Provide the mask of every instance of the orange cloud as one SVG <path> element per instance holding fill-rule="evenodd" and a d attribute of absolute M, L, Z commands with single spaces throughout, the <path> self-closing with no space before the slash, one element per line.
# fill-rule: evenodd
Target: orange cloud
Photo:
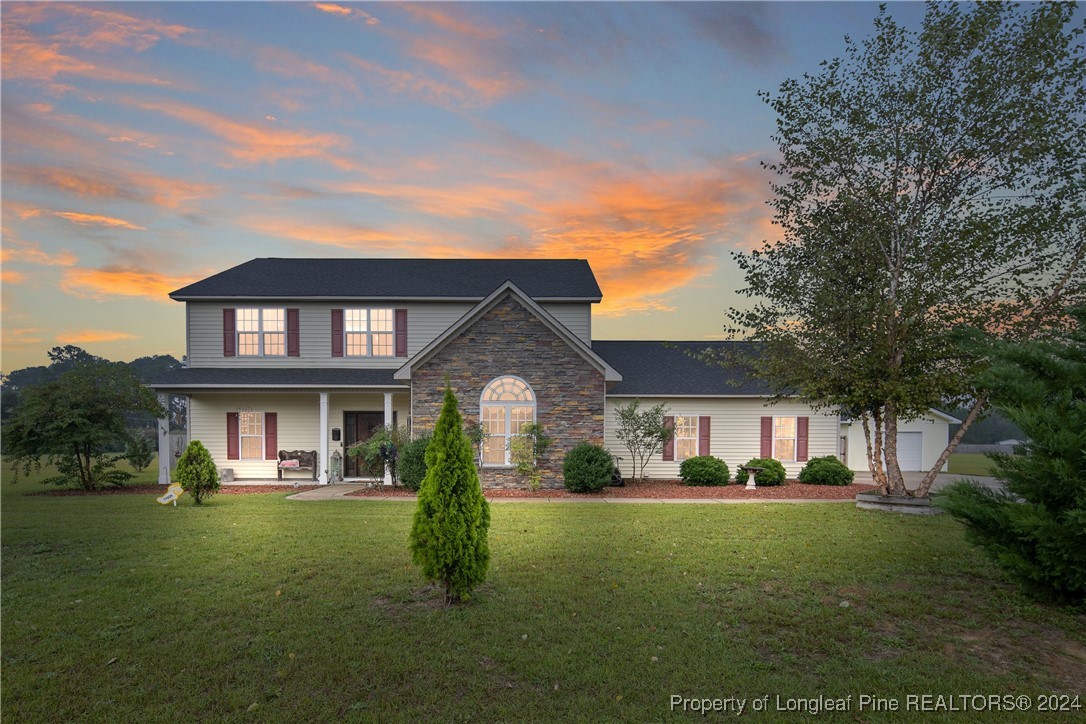
<path fill-rule="evenodd" d="M 51 38 L 72 45 L 93 50 L 104 50 L 120 47 L 141 52 L 154 46 L 163 38 L 175 40 L 194 32 L 192 28 L 128 14 L 115 10 L 107 10 L 96 3 L 14 3 L 5 7 L 4 18 L 6 23 L 30 25 L 53 22 L 60 28 Z"/>
<path fill-rule="evenodd" d="M 78 260 L 76 256 L 70 252 L 64 251 L 54 254 L 43 251 L 38 244 L 13 239 L 9 233 L 5 232 L 4 246 L 0 250 L 0 260 L 5 263 L 17 262 L 49 266 L 60 266 L 69 267 L 75 265 Z"/>
<path fill-rule="evenodd" d="M 0 282 L 7 284 L 16 284 L 24 282 L 26 278 L 24 274 L 16 271 L 4 269 L 5 270 L 0 271 Z"/>
<path fill-rule="evenodd" d="M 462 19 L 447 11 L 448 6 L 441 8 L 435 3 L 404 3 L 396 6 L 409 13 L 416 19 L 436 26 L 444 31 L 475 40 L 491 40 L 500 37 L 501 33 L 498 29 Z"/>
<path fill-rule="evenodd" d="M 333 3 L 318 2 L 313 4 L 314 8 L 323 12 L 336 15 L 343 17 L 362 18 L 367 25 L 375 26 L 380 24 L 379 20 L 373 16 L 357 7 L 353 8 L 346 7 Z"/>
<path fill-rule="evenodd" d="M 122 219 L 99 215 L 74 212 L 59 212 L 53 211 L 53 215 L 67 220 L 74 224 L 85 226 L 100 226 L 133 230 L 146 230 L 146 228 L 141 226 L 136 225 Z"/>
<path fill-rule="evenodd" d="M 58 343 L 67 344 L 100 343 L 136 339 L 136 335 L 125 332 L 101 330 L 81 330 L 83 331 L 63 332 L 57 335 L 55 339 Z"/>
<path fill-rule="evenodd" d="M 168 293 L 195 281 L 196 276 L 170 276 L 137 267 L 114 265 L 96 269 L 77 268 L 65 270 L 59 287 L 65 292 L 79 298 L 98 299 L 113 297 L 130 297 L 145 298 L 161 302 L 169 302 Z"/>
<path fill-rule="evenodd" d="M 5 325 L 2 330 L 3 345 L 5 349 L 23 349 L 34 348 L 40 345 L 44 340 L 40 334 L 40 330 L 36 328 L 12 328 Z"/>
<path fill-rule="evenodd" d="M 4 167 L 5 180 L 12 180 L 18 183 L 51 188 L 83 198 L 117 199 L 151 204 L 168 208 L 177 208 L 189 201 L 209 196 L 217 190 L 215 186 L 143 173 L 123 171 L 116 167 L 108 170 L 92 167 L 48 167 L 12 165 Z"/>
<path fill-rule="evenodd" d="M 349 54 L 341 54 L 347 62 L 366 73 L 366 78 L 386 91 L 397 94 L 406 94 L 422 101 L 444 106 L 454 105 L 459 106 L 466 105 L 471 100 L 471 94 L 450 84 L 442 82 L 422 74 L 389 69 L 377 63 Z"/>
<path fill-rule="evenodd" d="M 294 78 L 311 79 L 335 89 L 345 90 L 358 97 L 362 95 L 350 73 L 305 58 L 297 53 L 274 46 L 263 46 L 252 49 L 256 68 L 266 72 L 271 72 L 286 78 Z"/>
<path fill-rule="evenodd" d="M 314 133 L 271 127 L 265 124 L 246 124 L 207 110 L 176 102 L 165 100 L 154 102 L 130 98 L 122 101 L 127 105 L 164 114 L 203 129 L 225 141 L 226 153 L 238 161 L 246 163 L 272 162 L 294 158 L 319 158 L 330 162 L 337 160 L 330 151 L 347 145 L 347 139 L 333 133 Z"/>
<path fill-rule="evenodd" d="M 383 230 L 361 225 L 327 221 L 313 222 L 258 216 L 238 219 L 236 223 L 245 228 L 269 236 L 305 243 L 342 248 L 357 252 L 388 251 L 398 251 L 413 254 L 464 256 L 465 247 L 454 244 L 456 237 L 452 234 L 439 235 L 425 230 Z"/>

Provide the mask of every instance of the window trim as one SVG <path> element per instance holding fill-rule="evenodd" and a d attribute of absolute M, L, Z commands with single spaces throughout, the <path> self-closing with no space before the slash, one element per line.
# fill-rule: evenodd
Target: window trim
<path fill-rule="evenodd" d="M 694 415 L 679 413 L 672 413 L 671 416 L 673 420 L 672 428 L 673 432 L 672 438 L 673 444 L 673 457 L 675 462 L 679 462 L 699 455 L 700 439 L 700 423 L 701 415 Z M 680 457 L 679 437 L 679 422 L 680 418 L 693 420 L 693 432 L 692 436 L 682 436 L 681 440 L 691 440 L 693 444 L 693 454 L 686 457 Z"/>
<path fill-rule="evenodd" d="M 797 462 L 798 454 L 799 430 L 799 416 L 794 415 L 790 416 L 772 416 L 771 454 L 773 458 L 781 462 Z M 792 437 L 778 437 L 777 432 L 777 420 L 792 420 L 793 432 Z M 792 440 L 792 456 L 787 459 L 782 458 L 778 455 L 777 448 L 778 440 Z"/>
<path fill-rule="evenodd" d="M 504 433 L 497 435 L 487 434 L 482 443 L 479 456 L 481 467 L 498 469 L 512 467 L 511 454 L 511 439 L 520 432 L 512 432 L 512 407 L 526 407 L 530 405 L 532 412 L 531 422 L 521 424 L 533 424 L 537 422 L 538 404 L 538 398 L 532 386 L 524 379 L 516 375 L 506 374 L 492 379 L 484 386 L 480 395 L 479 418 L 480 425 L 484 425 L 484 408 L 503 408 L 504 416 Z M 523 384 L 532 397 L 530 401 L 517 400 L 509 401 L 488 401 L 484 399 L 487 392 L 495 383 L 507 379 L 515 380 Z M 504 463 L 485 462 L 484 458 L 486 442 L 491 437 L 504 438 Z"/>
<path fill-rule="evenodd" d="M 255 460 L 264 460 L 266 455 L 266 450 L 265 446 L 267 429 L 265 412 L 238 410 L 238 461 Z M 243 431 L 244 428 L 243 417 L 247 415 L 258 415 L 260 422 L 260 435 L 245 434 Z M 259 449 L 259 456 L 255 457 L 246 457 L 244 441 L 247 438 L 259 438 L 260 442 Z"/>
<path fill-rule="evenodd" d="M 287 311 L 286 307 L 239 307 L 234 309 L 235 315 L 235 357 L 288 357 L 288 332 Z M 264 312 L 268 310 L 275 310 L 281 312 L 282 331 L 264 331 Z M 273 334 L 279 335 L 282 340 L 282 354 L 265 353 L 265 336 Z M 257 330 L 241 330 L 242 311 L 255 310 L 257 314 Z M 257 334 L 257 354 L 246 354 L 242 350 L 241 336 L 245 334 Z"/>
<path fill-rule="evenodd" d="M 390 358 L 396 356 L 396 309 L 391 307 L 343 307 L 343 356 L 357 359 L 368 358 Z M 391 328 L 387 331 L 373 331 L 373 312 L 378 310 L 389 312 Z M 349 331 L 349 324 L 350 312 L 365 311 L 366 315 L 366 331 Z M 389 339 L 389 354 L 373 354 L 373 339 L 374 335 L 387 335 Z M 350 335 L 363 335 L 365 339 L 365 352 L 361 354 L 350 354 L 351 346 L 349 342 Z"/>

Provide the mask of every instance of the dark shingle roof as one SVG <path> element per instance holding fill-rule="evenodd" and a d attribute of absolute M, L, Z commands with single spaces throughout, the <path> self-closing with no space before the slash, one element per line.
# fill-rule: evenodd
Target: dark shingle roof
<path fill-rule="evenodd" d="M 394 369 L 291 368 L 181 368 L 155 376 L 147 384 L 151 387 L 162 389 L 178 387 L 257 387 L 280 386 L 305 387 L 345 387 L 370 386 L 403 387 L 403 383 L 393 380 Z"/>
<path fill-rule="evenodd" d="M 569 299 L 600 300 L 602 293 L 587 261 L 574 259 L 547 260 L 539 259 L 473 259 L 257 258 L 175 291 L 169 295 L 176 300 L 207 298 L 314 298 L 439 298 L 482 299 L 505 281 L 512 281 L 533 299 Z"/>
<path fill-rule="evenodd" d="M 724 366 L 704 362 L 688 353 L 700 353 L 710 350 L 722 353 L 753 354 L 757 352 L 756 344 L 741 342 L 703 342 L 621 341 L 595 340 L 591 348 L 623 376 L 623 381 L 608 388 L 607 395 L 629 395 L 652 396 L 681 395 L 770 396 L 772 392 L 768 385 L 752 373 L 751 369 L 735 365 Z"/>

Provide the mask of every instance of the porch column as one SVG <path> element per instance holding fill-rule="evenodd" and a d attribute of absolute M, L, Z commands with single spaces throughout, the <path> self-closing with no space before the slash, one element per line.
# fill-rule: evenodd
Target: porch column
<path fill-rule="evenodd" d="M 384 424 L 391 427 L 393 420 L 393 410 L 392 399 L 393 393 L 389 392 L 384 392 Z M 392 485 L 392 480 L 391 471 L 387 465 L 385 466 L 384 485 Z"/>
<path fill-rule="evenodd" d="M 328 392 L 319 392 L 319 425 L 320 443 L 318 467 L 319 472 L 318 483 L 322 485 L 328 484 L 329 480 L 329 438 L 328 415 Z"/>
<path fill-rule="evenodd" d="M 166 411 L 166 417 L 157 420 L 158 436 L 158 484 L 167 485 L 171 482 L 170 477 L 170 458 L 171 452 L 169 442 L 169 431 L 170 427 L 169 414 L 169 394 L 158 393 L 157 397 L 159 402 Z"/>

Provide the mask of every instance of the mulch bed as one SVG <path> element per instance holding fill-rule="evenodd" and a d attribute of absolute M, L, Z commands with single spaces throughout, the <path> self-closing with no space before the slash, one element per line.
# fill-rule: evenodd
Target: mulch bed
<path fill-rule="evenodd" d="M 79 496 L 146 494 L 165 495 L 167 486 L 156 484 L 139 484 L 119 487 L 112 487 L 95 491 L 91 491 L 79 489 L 63 489 L 29 493 L 31 495 L 56 497 Z M 270 493 L 290 493 L 301 492 L 314 489 L 319 486 L 311 485 L 303 485 L 296 488 L 291 485 L 222 485 L 217 494 L 232 495 Z"/>
<path fill-rule="evenodd" d="M 875 486 L 864 484 L 854 484 L 846 486 L 823 486 L 803 484 L 796 481 L 786 481 L 784 485 L 747 490 L 744 485 L 710 486 L 687 486 L 676 480 L 651 480 L 642 482 L 629 482 L 623 487 L 608 487 L 596 493 L 572 493 L 563 489 L 531 491 L 524 489 L 487 489 L 483 492 L 488 499 L 501 498 L 558 498 L 587 499 L 611 497 L 616 498 L 690 499 L 784 499 L 851 500 L 858 493 L 871 491 Z M 414 497 L 415 493 L 403 488 L 377 488 L 360 489 L 346 495 L 357 497 Z"/>

